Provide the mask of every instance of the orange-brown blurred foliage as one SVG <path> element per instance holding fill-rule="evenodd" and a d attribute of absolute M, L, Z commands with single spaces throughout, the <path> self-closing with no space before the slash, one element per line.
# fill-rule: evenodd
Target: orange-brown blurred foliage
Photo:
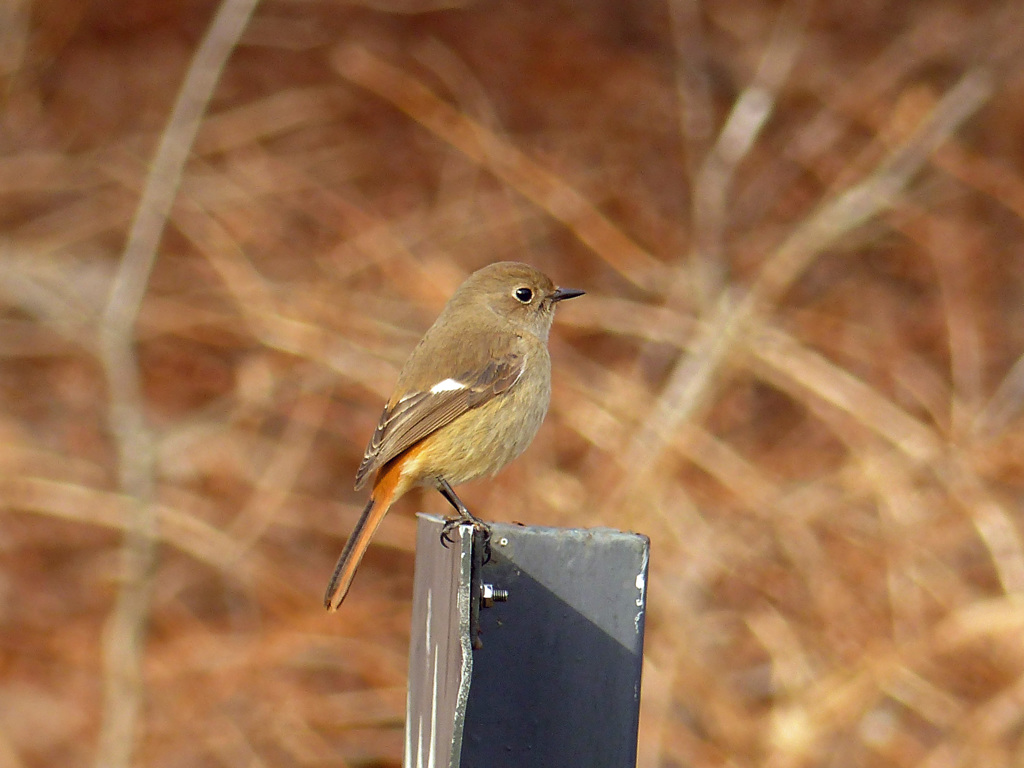
<path fill-rule="evenodd" d="M 485 2 L 266 0 L 237 37 L 211 41 L 230 55 L 207 102 L 183 85 L 218 6 L 207 0 L 10 0 L 0 15 L 0 766 L 85 766 L 137 733 L 133 761 L 149 766 L 400 765 L 416 509 L 446 511 L 436 493 L 408 498 L 388 517 L 341 613 L 327 615 L 320 602 L 325 580 L 364 500 L 351 486 L 355 469 L 403 358 L 463 277 L 492 260 L 523 259 L 588 296 L 561 309 L 552 336 L 554 391 L 551 412 L 532 449 L 497 478 L 462 488 L 463 499 L 486 519 L 641 530 L 653 539 L 640 766 L 1024 766 L 1024 430 L 1024 7 L 1017 1 L 678 0 Z M 181 89 L 202 121 L 194 138 L 166 127 Z M 149 171 L 177 140 L 188 153 L 179 182 Z M 124 253 L 131 229 L 160 233 L 158 248 Z M 144 202 L 145 186 L 173 201 L 165 217 Z"/>

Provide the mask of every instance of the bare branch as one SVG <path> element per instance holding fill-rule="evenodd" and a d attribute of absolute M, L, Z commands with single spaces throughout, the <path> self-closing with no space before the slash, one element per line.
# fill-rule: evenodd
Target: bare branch
<path fill-rule="evenodd" d="M 207 105 L 224 66 L 256 6 L 257 0 L 224 0 L 191 63 L 155 155 L 128 236 L 128 241 L 101 320 L 99 347 L 109 386 L 108 427 L 117 447 L 120 488 L 136 502 L 130 511 L 122 549 L 121 580 L 117 601 L 107 621 L 104 639 L 105 695 L 102 723 L 95 764 L 103 768 L 128 768 L 132 762 L 143 698 L 142 663 L 156 555 L 157 528 L 153 438 L 146 423 L 139 371 L 134 348 L 134 326 L 156 256 L 158 246 L 180 184 L 183 170 Z"/>
<path fill-rule="evenodd" d="M 795 63 L 813 0 L 794 0 L 783 7 L 753 81 L 738 97 L 712 148 L 693 179 L 692 206 L 693 240 L 690 257 L 699 307 L 706 311 L 711 309 L 726 280 L 724 244 L 727 206 L 736 170 L 753 145 L 771 114 L 781 88 Z"/>
<path fill-rule="evenodd" d="M 362 47 L 347 45 L 334 50 L 333 65 L 342 76 L 374 93 L 403 111 L 439 138 L 449 143 L 569 227 L 573 233 L 624 278 L 647 289 L 656 290 L 666 273 L 662 265 L 611 222 L 570 185 L 478 122 L 455 109 L 406 72 L 385 62 Z"/>
<path fill-rule="evenodd" d="M 992 88 L 987 72 L 979 68 L 968 71 L 902 145 L 889 155 L 868 178 L 823 204 L 816 213 L 809 216 L 771 256 L 751 288 L 738 300 L 727 294 L 720 299 L 716 312 L 707 320 L 691 354 L 683 357 L 676 365 L 648 417 L 635 434 L 626 453 L 637 472 L 623 482 L 614 504 L 643 486 L 657 466 L 666 446 L 684 422 L 694 417 L 711 398 L 715 384 L 741 336 L 758 316 L 770 313 L 775 303 L 817 257 L 850 231 L 890 208 L 937 148 L 986 102 Z"/>

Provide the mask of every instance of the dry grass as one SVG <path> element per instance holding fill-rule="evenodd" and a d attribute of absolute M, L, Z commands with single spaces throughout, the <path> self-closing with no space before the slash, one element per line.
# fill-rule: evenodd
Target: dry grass
<path fill-rule="evenodd" d="M 497 479 L 465 488 L 465 499 L 486 518 L 563 525 L 605 525 L 648 532 L 653 545 L 640 766 L 1024 766 L 1024 538 L 1024 148 L 1024 16 L 1018 2 L 677 1 L 485 4 L 264 2 L 244 26 L 247 3 L 14 1 L 0 10 L 0 663 L 0 766 L 400 765 L 415 508 L 444 509 L 433 494 L 411 499 L 388 518 L 341 614 L 324 614 L 319 595 L 363 500 L 350 481 L 398 365 L 454 287 L 475 267 L 508 257 L 528 261 L 589 295 L 560 311 L 552 341 L 556 386 L 550 417 L 532 449 Z"/>

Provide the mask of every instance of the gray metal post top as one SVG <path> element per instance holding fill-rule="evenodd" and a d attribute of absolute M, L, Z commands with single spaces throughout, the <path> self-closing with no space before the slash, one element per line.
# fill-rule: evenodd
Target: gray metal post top
<path fill-rule="evenodd" d="M 488 558 L 484 560 L 478 535 L 475 570 L 472 527 L 458 527 L 452 547 L 442 547 L 439 540 L 443 519 L 422 514 L 419 518 L 406 737 L 405 768 L 444 766 L 451 768 L 631 768 L 635 766 L 649 543 L 647 537 L 607 529 L 575 530 L 492 524 Z M 479 605 L 481 583 L 509 593 L 508 600 L 480 609 L 478 624 L 473 609 Z"/>

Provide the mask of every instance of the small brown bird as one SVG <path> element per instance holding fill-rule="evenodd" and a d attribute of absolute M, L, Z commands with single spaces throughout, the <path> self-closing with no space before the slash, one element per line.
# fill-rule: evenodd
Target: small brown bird
<path fill-rule="evenodd" d="M 356 570 L 378 525 L 392 504 L 414 486 L 435 487 L 456 509 L 460 521 L 477 521 L 454 492 L 451 486 L 494 474 L 525 450 L 533 439 L 548 409 L 551 385 L 547 342 L 556 302 L 582 295 L 582 290 L 557 288 L 547 276 L 524 263 L 498 262 L 476 271 L 458 288 L 406 361 L 356 474 L 356 490 L 374 476 L 370 498 L 344 548 L 325 593 L 326 609 L 336 610 L 346 596 Z"/>

